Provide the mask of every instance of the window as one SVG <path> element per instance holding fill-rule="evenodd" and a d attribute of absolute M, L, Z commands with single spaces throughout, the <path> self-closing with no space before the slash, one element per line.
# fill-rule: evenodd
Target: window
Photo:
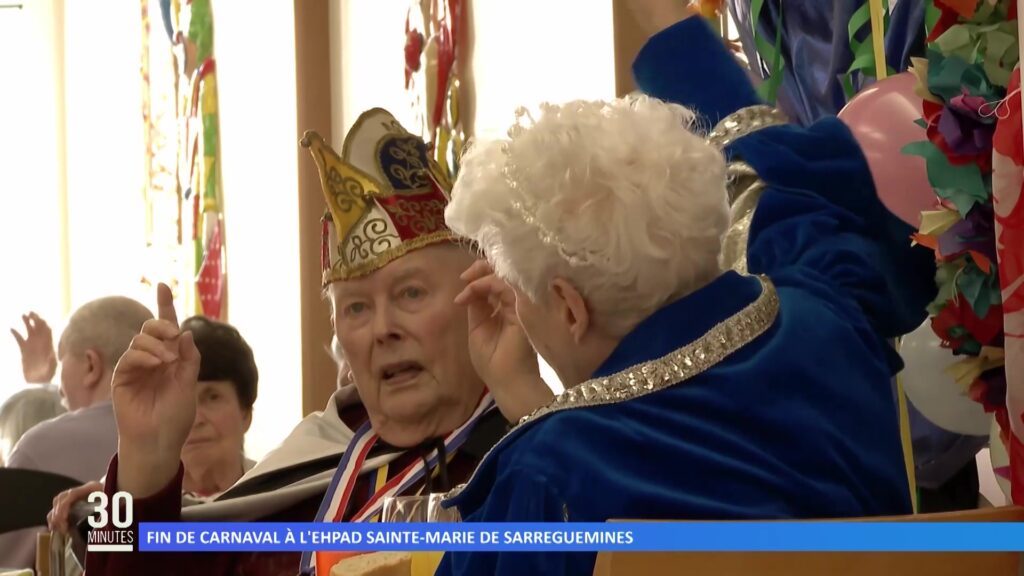
<path fill-rule="evenodd" d="M 63 179 L 62 170 L 63 129 L 57 94 L 59 83 L 56 72 L 62 59 L 54 48 L 55 14 L 49 1 L 25 1 L 23 7 L 0 8 L 0 74 L 5 86 L 0 92 L 0 192 L 5 200 L 0 215 L 0 279 L 0 314 L 5 326 L 23 328 L 19 315 L 30 309 L 44 316 L 59 335 L 59 323 L 67 308 L 66 300 L 61 207 Z M 0 403 L 19 389 L 16 384 L 21 381 L 20 355 L 13 338 L 4 329 L 0 350 Z"/>

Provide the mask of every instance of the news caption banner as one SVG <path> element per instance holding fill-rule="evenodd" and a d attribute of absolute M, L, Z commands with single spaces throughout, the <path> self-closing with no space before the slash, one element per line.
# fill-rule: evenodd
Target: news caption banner
<path fill-rule="evenodd" d="M 738 552 L 761 551 L 814 552 L 927 552 L 932 551 L 991 552 L 1024 551 L 1024 523 L 770 522 L 620 522 L 611 523 L 410 523 L 406 524 L 332 523 L 140 523 L 138 545 L 141 552 L 266 551 L 526 551 L 540 552 L 647 551 Z"/>
<path fill-rule="evenodd" d="M 111 497 L 96 491 L 87 497 L 95 511 L 87 520 L 93 529 L 86 540 L 89 552 L 177 552 L 254 551 L 489 551 L 584 552 L 607 551 L 753 552 L 1024 552 L 1024 522 L 795 522 L 789 521 L 697 522 L 524 523 L 218 523 L 214 522 L 140 523 L 135 531 L 132 495 L 120 491 Z"/>

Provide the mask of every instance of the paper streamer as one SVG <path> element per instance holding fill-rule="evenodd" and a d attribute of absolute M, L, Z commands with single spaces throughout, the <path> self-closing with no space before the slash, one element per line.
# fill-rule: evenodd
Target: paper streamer
<path fill-rule="evenodd" d="M 872 40 L 874 55 L 876 74 L 877 80 L 884 80 L 887 76 L 887 66 L 885 57 L 884 42 L 884 21 L 885 11 L 883 7 L 882 0 L 870 0 Z"/>

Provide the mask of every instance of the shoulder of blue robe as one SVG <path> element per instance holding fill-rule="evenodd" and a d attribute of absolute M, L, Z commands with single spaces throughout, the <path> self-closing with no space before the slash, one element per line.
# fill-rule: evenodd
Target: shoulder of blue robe
<path fill-rule="evenodd" d="M 885 339 L 901 335 L 918 327 L 927 315 L 926 307 L 936 295 L 934 254 L 927 248 L 911 244 L 912 228 L 888 211 L 878 198 L 866 160 L 848 128 L 836 118 L 827 118 L 806 128 L 780 126 L 757 131 L 731 144 L 727 151 L 728 156 L 741 158 L 754 168 L 767 185 L 755 211 L 748 242 L 748 269 L 753 273 L 765 273 L 776 279 L 784 272 L 791 278 L 795 269 L 806 270 L 826 280 L 839 293 L 855 300 L 876 332 Z"/>
<path fill-rule="evenodd" d="M 513 520 L 602 522 L 611 519 L 751 519 L 851 517 L 909 513 L 910 505 L 896 415 L 885 358 L 863 315 L 851 321 L 847 309 L 857 305 L 834 306 L 829 290 L 813 291 L 806 281 L 797 286 L 779 286 L 779 315 L 769 330 L 706 371 L 674 386 L 629 401 L 562 411 L 518 427 L 485 458 L 468 486 L 452 500 L 467 522 L 497 522 Z M 702 289 L 659 310 L 625 338 L 596 376 L 607 375 L 662 356 L 693 340 L 749 303 L 757 296 L 756 280 L 729 272 Z M 589 574 L 593 566 L 565 573 Z M 562 562 L 549 554 L 545 562 Z M 489 562 L 483 557 L 462 562 Z"/>
<path fill-rule="evenodd" d="M 775 329 L 762 344 L 697 378 L 664 391 L 624 403 L 560 412 L 524 429 L 477 471 L 478 476 L 455 501 L 466 522 L 602 522 L 612 519 L 766 519 L 868 516 L 909 513 L 910 505 L 893 407 L 884 371 L 855 352 L 848 361 L 840 353 L 824 357 L 796 353 L 799 342 L 791 334 L 808 328 L 806 322 L 799 328 Z M 447 555 L 439 574 L 554 574 L 591 575 L 596 557 L 592 554 L 469 553 Z M 766 362 L 787 355 L 800 357 L 765 370 Z M 821 370 L 821 365 L 834 360 L 836 373 Z M 863 380 L 866 373 L 872 373 L 877 386 Z M 817 382 L 805 377 L 817 372 Z"/>
<path fill-rule="evenodd" d="M 703 118 L 709 129 L 726 116 L 742 108 L 761 103 L 745 71 L 726 48 L 721 40 L 700 17 L 690 17 L 652 36 L 640 51 L 633 64 L 633 73 L 638 88 L 647 95 L 688 107 Z"/>

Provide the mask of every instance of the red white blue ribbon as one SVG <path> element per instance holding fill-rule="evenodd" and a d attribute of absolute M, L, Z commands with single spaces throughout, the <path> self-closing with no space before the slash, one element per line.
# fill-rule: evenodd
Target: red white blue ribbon
<path fill-rule="evenodd" d="M 316 515 L 316 522 L 341 522 L 351 499 L 358 476 L 364 472 L 363 467 L 370 451 L 379 439 L 368 421 L 359 428 L 345 452 Z M 366 504 L 349 518 L 349 522 L 365 522 L 380 512 L 386 499 L 403 493 L 418 482 L 437 463 L 439 455 L 436 449 L 431 452 L 425 465 L 423 459 L 418 459 L 390 480 L 368 500 Z M 489 392 L 483 396 L 474 412 L 466 422 L 446 436 L 444 443 L 447 453 L 452 453 L 463 444 L 480 418 L 494 407 L 494 399 Z M 310 573 L 316 567 L 313 552 L 303 552 L 301 566 L 304 573 Z"/>

